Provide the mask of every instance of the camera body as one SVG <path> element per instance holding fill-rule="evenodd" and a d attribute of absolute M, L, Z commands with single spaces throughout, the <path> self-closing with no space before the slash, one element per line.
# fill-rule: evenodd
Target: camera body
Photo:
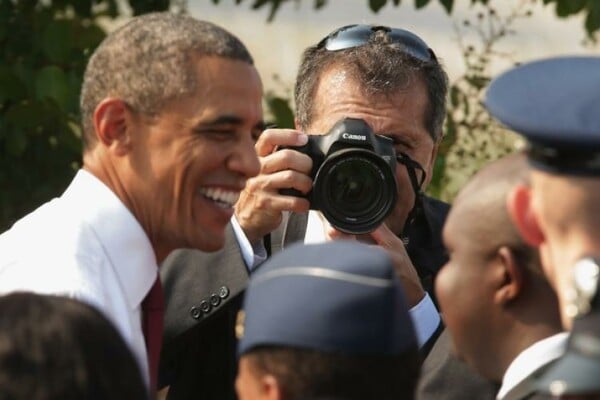
<path fill-rule="evenodd" d="M 301 152 L 311 157 L 313 165 L 310 175 L 313 180 L 312 190 L 305 196 L 299 191 L 292 189 L 281 190 L 282 194 L 306 197 L 310 202 L 310 209 L 320 210 L 333 227 L 343 232 L 351 234 L 361 234 L 370 232 L 380 225 L 393 209 L 397 200 L 397 185 L 395 173 L 396 156 L 392 140 L 386 137 L 374 134 L 369 125 L 361 119 L 346 118 L 337 122 L 326 135 L 310 135 L 306 145 L 298 147 L 287 147 Z"/>

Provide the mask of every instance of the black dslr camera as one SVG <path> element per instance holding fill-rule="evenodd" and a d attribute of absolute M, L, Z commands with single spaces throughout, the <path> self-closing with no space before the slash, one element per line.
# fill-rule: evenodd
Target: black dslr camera
<path fill-rule="evenodd" d="M 382 223 L 394 207 L 397 200 L 397 183 L 395 177 L 396 157 L 392 139 L 374 134 L 366 122 L 361 119 L 346 118 L 337 122 L 326 135 L 310 135 L 307 145 L 296 147 L 287 147 L 309 155 L 314 163 L 310 175 L 313 180 L 312 190 L 305 196 L 309 199 L 311 209 L 320 210 L 333 227 L 343 232 L 351 234 L 361 234 L 370 232 Z M 305 197 L 301 192 L 293 189 L 285 189 L 280 193 L 294 196 Z"/>

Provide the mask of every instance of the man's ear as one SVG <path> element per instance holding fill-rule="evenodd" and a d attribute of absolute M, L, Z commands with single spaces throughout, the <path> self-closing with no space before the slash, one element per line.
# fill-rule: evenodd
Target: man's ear
<path fill-rule="evenodd" d="M 537 247 L 545 241 L 545 237 L 541 229 L 531 206 L 531 191 L 529 187 L 525 185 L 518 185 L 507 195 L 507 209 L 510 216 L 517 229 L 525 242 L 532 246 Z"/>
<path fill-rule="evenodd" d="M 114 151 L 116 155 L 120 156 L 128 153 L 131 145 L 131 112 L 128 106 L 122 99 L 116 98 L 106 98 L 99 103 L 96 107 L 93 116 L 94 129 L 99 142 L 106 147 Z"/>
<path fill-rule="evenodd" d="M 261 392 L 263 394 L 262 398 L 266 400 L 286 400 L 283 392 L 282 388 L 277 380 L 273 375 L 269 374 L 265 374 L 260 378 Z"/>
<path fill-rule="evenodd" d="M 505 305 L 514 300 L 518 297 L 524 288 L 526 276 L 522 268 L 523 268 L 516 259 L 513 250 L 506 246 L 502 246 L 497 250 L 498 268 L 500 268 L 497 275 L 498 279 L 494 296 L 494 302 L 499 305 Z"/>

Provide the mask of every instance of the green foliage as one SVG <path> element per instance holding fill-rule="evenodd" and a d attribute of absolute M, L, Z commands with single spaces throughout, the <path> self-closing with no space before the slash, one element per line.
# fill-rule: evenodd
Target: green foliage
<path fill-rule="evenodd" d="M 1 19 L 0 46 L 3 62 L 0 71 L 1 94 L 0 99 L 0 184 L 2 190 L 2 199 L 0 211 L 0 227 L 3 229 L 26 211 L 46 200 L 64 187 L 79 162 L 80 154 L 78 119 L 78 101 L 79 89 L 87 54 L 104 36 L 104 32 L 84 18 L 71 18 L 67 15 L 71 13 L 64 4 L 39 4 L 34 1 L 21 1 L 17 3 L 7 0 L 0 0 Z"/>
<path fill-rule="evenodd" d="M 444 137 L 438 152 L 433 178 L 428 189 L 429 193 L 438 198 L 451 202 L 458 191 L 470 177 L 486 163 L 516 150 L 520 143 L 518 137 L 502 128 L 487 112 L 481 102 L 485 89 L 492 78 L 490 68 L 492 62 L 515 64 L 515 60 L 508 59 L 508 55 L 496 52 L 497 44 L 508 35 L 514 33 L 510 27 L 516 20 L 529 17 L 532 12 L 524 1 L 507 15 L 501 15 L 489 4 L 479 4 L 473 18 L 463 22 L 462 27 L 455 26 L 463 56 L 465 73 L 451 83 Z M 475 43 L 466 43 L 464 38 L 466 32 L 475 32 Z"/>
<path fill-rule="evenodd" d="M 274 125 L 279 128 L 294 128 L 294 114 L 290 104 L 290 98 L 280 97 L 270 92 L 266 94 L 266 103 L 272 119 L 269 121 L 269 125 Z"/>
<path fill-rule="evenodd" d="M 387 0 L 369 0 L 369 7 L 372 11 L 376 13 L 380 11 L 379 10 L 385 6 L 387 2 Z"/>
<path fill-rule="evenodd" d="M 555 12 L 557 16 L 563 18 L 582 13 L 586 14 L 584 26 L 590 36 L 600 28 L 600 1 L 596 0 L 543 0 L 544 4 L 555 4 Z"/>
<path fill-rule="evenodd" d="M 61 192 L 69 182 L 75 170 L 80 166 L 81 154 L 81 132 L 79 122 L 79 95 L 83 73 L 88 57 L 106 35 L 97 23 L 100 17 L 114 18 L 118 15 L 116 0 L 79 0 L 75 2 L 66 0 L 43 1 L 29 0 L 0 0 L 0 143 L 0 231 L 4 230 L 22 215 Z M 166 9 L 170 0 L 131 0 L 130 5 L 134 14 Z"/>
<path fill-rule="evenodd" d="M 281 81 L 279 75 L 272 76 L 275 88 L 272 88 L 266 91 L 264 98 L 265 107 L 264 108 L 266 116 L 265 117 L 268 126 L 274 126 L 280 128 L 288 128 L 293 129 L 295 126 L 294 115 L 294 111 L 292 107 L 292 89 L 283 82 Z"/>

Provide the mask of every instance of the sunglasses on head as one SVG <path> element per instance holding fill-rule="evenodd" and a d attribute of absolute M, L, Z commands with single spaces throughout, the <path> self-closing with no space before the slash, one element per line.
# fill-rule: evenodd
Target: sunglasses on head
<path fill-rule="evenodd" d="M 367 44 L 374 33 L 382 31 L 385 32 L 391 43 L 402 45 L 402 49 L 408 54 L 417 59 L 426 62 L 432 61 L 437 62 L 435 54 L 421 38 L 409 31 L 397 28 L 392 28 L 384 26 L 360 25 L 355 24 L 342 27 L 336 30 L 320 41 L 316 48 L 324 48 L 329 51 L 337 51 L 361 46 Z"/>

